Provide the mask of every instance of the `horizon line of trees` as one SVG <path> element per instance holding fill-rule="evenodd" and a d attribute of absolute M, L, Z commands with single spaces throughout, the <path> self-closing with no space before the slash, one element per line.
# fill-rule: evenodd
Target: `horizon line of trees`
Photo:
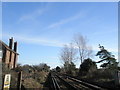
<path fill-rule="evenodd" d="M 99 43 L 100 52 L 99 50 L 96 55 L 93 54 L 92 46 L 91 46 L 87 44 L 88 42 L 87 38 L 81 35 L 82 34 L 78 34 L 73 37 L 73 42 L 67 45 L 63 45 L 65 46 L 61 49 L 60 54 L 60 59 L 63 63 L 63 67 L 66 73 L 70 73 L 76 69 L 76 65 L 73 63 L 77 60 L 79 60 L 81 62 L 79 67 L 79 71 L 77 72 L 81 73 L 81 71 L 85 71 L 87 72 L 90 71 L 88 70 L 93 71 L 97 69 L 97 63 L 103 63 L 99 66 L 105 69 L 109 68 L 110 69 L 117 69 L 118 67 L 118 62 L 116 60 L 114 55 L 112 55 L 112 53 L 105 49 L 103 45 L 102 47 Z M 100 60 L 96 62 L 92 60 L 93 55 L 94 56 L 100 56 L 98 57 L 102 60 Z"/>

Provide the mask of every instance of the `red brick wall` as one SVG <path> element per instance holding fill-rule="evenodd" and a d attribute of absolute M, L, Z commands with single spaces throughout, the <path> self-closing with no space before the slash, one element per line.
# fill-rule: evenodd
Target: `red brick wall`
<path fill-rule="evenodd" d="M 17 67 L 18 55 L 16 53 L 15 62 L 15 66 L 13 67 Z"/>
<path fill-rule="evenodd" d="M 11 54 L 12 52 L 11 57 L 11 62 L 8 64 L 10 64 L 10 68 L 13 68 L 14 66 L 14 59 L 15 55 L 12 51 Z"/>
<path fill-rule="evenodd" d="M 6 52 L 5 56 L 6 54 L 5 58 L 5 62 L 3 63 L 8 64 L 9 64 L 10 55 L 10 51 L 8 50 L 6 50 Z"/>

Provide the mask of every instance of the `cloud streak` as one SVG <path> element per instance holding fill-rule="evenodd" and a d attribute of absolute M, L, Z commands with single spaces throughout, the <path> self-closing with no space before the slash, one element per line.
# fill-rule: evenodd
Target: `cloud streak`
<path fill-rule="evenodd" d="M 82 13 L 79 13 L 71 17 L 65 19 L 61 19 L 60 21 L 50 24 L 47 28 L 49 29 L 54 28 L 59 26 L 70 22 L 78 19 L 83 17 L 84 15 L 84 13 L 80 12 Z"/>
<path fill-rule="evenodd" d="M 18 23 L 23 22 L 27 20 L 34 20 L 38 17 L 45 13 L 48 9 L 49 8 L 49 4 L 48 4 L 43 8 L 37 9 L 29 13 L 23 15 L 18 19 Z"/>
<path fill-rule="evenodd" d="M 16 35 L 10 34 L 12 35 L 8 34 L 3 34 L 3 38 L 6 38 L 7 39 L 11 37 L 11 36 L 16 38 L 15 39 L 15 40 L 25 43 L 35 44 L 39 45 L 48 46 L 58 47 L 62 47 L 65 45 L 63 44 L 67 44 L 56 40 L 46 39 L 48 38 L 34 37 L 26 36 L 20 35 L 14 34 Z"/>
<path fill-rule="evenodd" d="M 27 20 L 33 20 L 37 17 L 43 14 L 44 10 L 42 8 L 41 10 L 37 10 L 31 13 L 27 14 L 24 15 L 19 18 L 18 23 L 23 22 Z"/>
<path fill-rule="evenodd" d="M 33 44 L 46 46 L 59 47 L 64 47 L 64 45 L 68 45 L 69 47 L 69 42 L 61 42 L 57 40 L 45 38 L 39 37 L 23 36 L 22 34 L 20 34 L 22 35 L 18 34 L 11 34 L 3 33 L 5 34 L 1 34 L 4 35 L 1 37 L 7 39 L 11 37 L 11 36 L 16 38 L 14 39 L 23 43 L 26 43 Z M 111 52 L 116 52 L 117 54 L 118 50 L 117 48 L 107 48 L 107 50 L 109 50 Z M 92 47 L 93 51 L 97 51 L 100 49 L 98 47 L 94 46 L 92 46 L 93 48 Z M 73 46 L 76 48 L 77 48 L 75 45 Z"/>

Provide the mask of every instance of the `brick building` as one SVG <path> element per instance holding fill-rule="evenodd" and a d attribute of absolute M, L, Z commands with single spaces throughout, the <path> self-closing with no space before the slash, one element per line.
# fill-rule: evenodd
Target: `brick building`
<path fill-rule="evenodd" d="M 2 60 L 1 61 L 4 62 L 10 69 L 15 68 L 17 65 L 18 56 L 19 54 L 17 53 L 17 42 L 13 42 L 13 37 L 11 39 L 9 39 L 9 46 L 2 41 L 0 41 L 0 44 L 2 47 L 0 47 L 1 50 L 2 50 Z M 14 48 L 13 48 L 13 43 L 14 43 Z M 12 48 L 13 48 L 13 49 Z"/>

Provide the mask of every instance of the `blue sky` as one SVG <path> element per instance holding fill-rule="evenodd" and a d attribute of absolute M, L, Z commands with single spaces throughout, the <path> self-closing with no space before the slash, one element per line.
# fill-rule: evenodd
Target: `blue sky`
<path fill-rule="evenodd" d="M 7 44 L 10 37 L 14 37 L 14 40 L 19 42 L 18 43 L 19 60 L 18 62 L 22 64 L 33 64 L 46 63 L 52 67 L 53 68 L 57 66 L 58 65 L 62 65 L 61 61 L 59 59 L 60 49 L 61 51 L 62 46 L 71 42 L 74 35 L 78 33 L 82 34 L 82 35 L 87 37 L 89 41 L 88 44 L 92 46 L 95 54 L 99 49 L 98 48 L 98 44 L 104 45 L 107 49 L 115 54 L 117 59 L 118 41 L 118 3 L 116 2 L 85 2 L 70 2 L 63 2 L 65 3 L 59 2 L 51 2 L 47 3 L 41 2 L 25 2 L 13 3 L 4 2 L 2 5 L 2 40 Z M 78 68 L 80 63 L 80 61 L 75 62 Z M 93 60 L 97 60 L 96 56 Z"/>

